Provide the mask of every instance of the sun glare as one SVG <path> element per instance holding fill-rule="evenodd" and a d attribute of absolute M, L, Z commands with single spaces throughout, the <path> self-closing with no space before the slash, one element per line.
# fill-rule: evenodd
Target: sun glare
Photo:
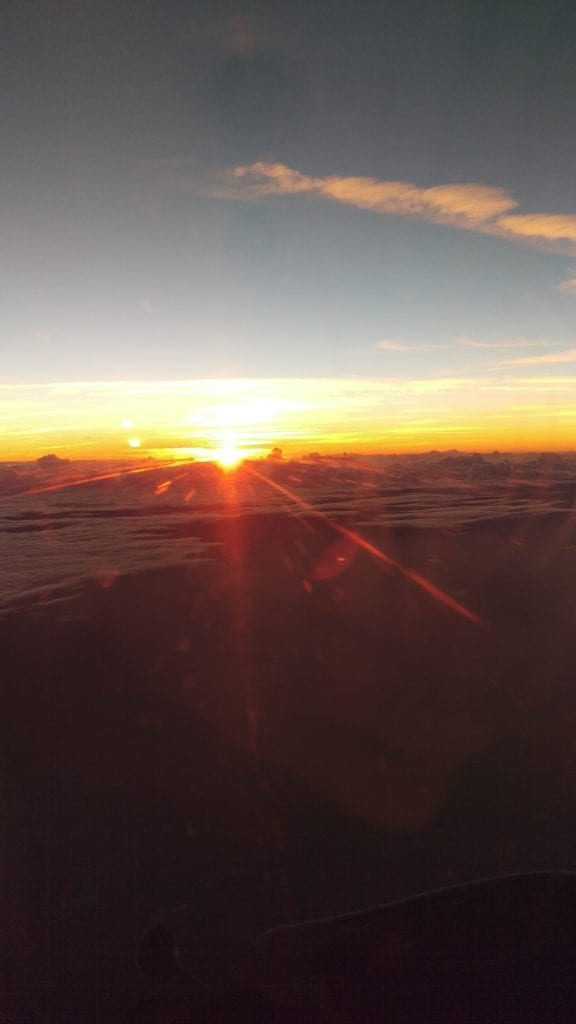
<path fill-rule="evenodd" d="M 573 450 L 576 445 L 576 417 L 573 410 L 576 375 L 501 378 L 495 373 L 485 378 L 392 379 L 344 378 L 111 382 L 3 386 L 0 402 L 0 461 L 18 461 L 61 450 L 71 459 L 120 457 L 131 449 L 133 456 L 218 461 L 223 467 L 232 467 L 242 460 L 263 458 L 277 446 L 290 458 L 313 452 L 329 455 L 352 451 L 363 454 L 416 452 L 455 448 L 464 451 L 488 451 Z M 124 415 L 129 400 L 131 415 Z"/>
<path fill-rule="evenodd" d="M 243 453 L 233 445 L 227 445 L 215 451 L 214 456 L 216 462 L 225 470 L 231 470 L 240 464 L 243 458 Z"/>

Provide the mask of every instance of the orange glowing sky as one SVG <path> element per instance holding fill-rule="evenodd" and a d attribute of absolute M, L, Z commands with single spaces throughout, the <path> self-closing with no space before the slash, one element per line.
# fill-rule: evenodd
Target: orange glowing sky
<path fill-rule="evenodd" d="M 85 0 L 81 5 L 12 3 L 3 112 L 7 139 L 1 187 L 4 255 L 0 320 L 0 460 L 30 459 L 51 452 L 73 458 L 170 456 L 235 461 L 240 454 L 258 456 L 278 445 L 289 456 L 312 452 L 576 449 L 576 210 L 574 199 L 576 65 L 570 47 L 576 25 L 574 3 L 410 3 L 331 4 L 326 18 L 311 5 L 255 1 L 239 14 L 235 4 L 134 4 L 119 18 L 114 4 Z"/>
<path fill-rule="evenodd" d="M 51 451 L 64 457 L 88 459 L 133 456 L 216 458 L 231 464 L 241 457 L 259 457 L 277 445 L 290 457 L 314 450 L 327 454 L 345 451 L 368 452 L 405 452 L 453 448 L 464 450 L 576 449 L 575 375 L 550 373 L 519 375 L 511 371 L 471 377 L 399 378 L 235 379 L 148 382 L 89 382 L 30 385 L 5 385 L 0 387 L 0 458 L 5 461 L 33 459 Z"/>

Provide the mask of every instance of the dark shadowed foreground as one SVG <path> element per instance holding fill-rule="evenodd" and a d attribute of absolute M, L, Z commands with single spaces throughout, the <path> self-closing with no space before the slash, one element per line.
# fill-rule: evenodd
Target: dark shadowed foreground
<path fill-rule="evenodd" d="M 66 601 L 8 613 L 0 624 L 4 713 L 2 720 L 2 1013 L 20 1021 L 72 1024 L 121 1021 L 131 1008 L 158 996 L 158 985 L 139 971 L 135 956 L 143 933 L 160 920 L 175 934 L 188 992 L 198 1006 L 231 978 L 247 947 L 263 930 L 309 918 L 340 914 L 458 882 L 512 871 L 576 868 L 576 691 L 576 555 L 572 509 L 541 512 L 535 503 L 533 513 L 426 527 L 360 524 L 347 517 L 344 533 L 305 509 L 232 514 L 178 526 L 178 537 L 211 546 L 212 560 L 98 578 Z M 472 620 L 436 597 L 439 591 L 475 614 Z M 388 563 L 372 555 L 369 544 L 386 553 Z"/>
<path fill-rule="evenodd" d="M 355 914 L 320 920 L 267 933 L 256 943 L 252 963 L 253 987 L 247 982 L 235 1002 L 246 1009 L 244 1018 L 230 1012 L 226 1019 L 292 1024 L 304 1020 L 313 1024 L 350 1024 L 357 1021 L 387 1024 L 463 1024 L 567 1024 L 573 1020 L 576 1001 L 576 875 L 564 873 L 528 873 L 457 885 Z"/>

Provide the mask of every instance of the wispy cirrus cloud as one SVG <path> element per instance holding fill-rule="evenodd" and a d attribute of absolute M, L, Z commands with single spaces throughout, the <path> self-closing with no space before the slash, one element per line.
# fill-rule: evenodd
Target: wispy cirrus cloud
<path fill-rule="evenodd" d="M 377 342 L 374 347 L 378 350 L 385 351 L 399 352 L 422 351 L 422 346 L 415 346 L 398 339 L 382 339 Z"/>
<path fill-rule="evenodd" d="M 381 181 L 373 178 L 346 176 L 311 177 L 280 163 L 257 162 L 249 166 L 238 166 L 225 176 L 222 188 L 212 191 L 222 197 L 244 199 L 308 193 L 383 214 L 392 214 L 419 217 L 439 223 L 447 223 L 462 227 L 471 227 L 517 207 L 518 202 L 503 189 L 474 183 L 452 184 L 421 188 L 409 182 L 397 181 Z"/>
<path fill-rule="evenodd" d="M 388 340 L 384 339 L 376 343 L 375 350 L 400 353 L 415 353 L 432 352 L 442 350 L 452 350 L 458 346 L 453 343 L 409 343 L 394 339 Z"/>
<path fill-rule="evenodd" d="M 220 183 L 205 190 L 205 194 L 227 199 L 250 200 L 273 196 L 310 195 L 386 215 L 405 216 L 459 229 L 498 236 L 510 240 L 576 255 L 576 215 L 561 215 L 545 213 L 515 213 L 520 203 L 505 189 L 476 183 L 453 183 L 422 188 L 410 182 L 379 180 L 371 177 L 337 176 L 313 177 L 280 163 L 257 162 L 247 166 L 238 166 L 223 175 Z"/>
<path fill-rule="evenodd" d="M 543 348 L 551 347 L 552 343 L 547 341 L 518 338 L 489 340 L 475 340 L 462 335 L 450 341 L 438 343 L 414 343 L 406 342 L 401 339 L 384 339 L 377 342 L 374 346 L 376 350 L 392 352 L 415 353 L 442 351 L 475 350 L 487 350 L 492 351 L 516 349 Z"/>
<path fill-rule="evenodd" d="M 567 279 L 562 282 L 557 286 L 557 290 L 564 292 L 564 293 L 576 295 L 576 274 L 571 274 Z"/>
<path fill-rule="evenodd" d="M 520 338 L 508 338 L 492 340 L 476 340 L 464 336 L 454 339 L 454 347 L 458 348 L 488 350 L 494 350 L 526 348 L 546 348 L 551 346 L 551 342 L 544 340 L 540 340 Z"/>
<path fill-rule="evenodd" d="M 576 362 L 576 348 L 553 353 L 523 357 L 502 361 L 497 365 L 502 366 L 531 365 L 558 364 Z"/>

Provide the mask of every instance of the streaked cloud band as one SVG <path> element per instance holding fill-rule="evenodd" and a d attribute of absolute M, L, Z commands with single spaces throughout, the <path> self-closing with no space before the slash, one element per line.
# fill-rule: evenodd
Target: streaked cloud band
<path fill-rule="evenodd" d="M 127 456 L 130 438 L 140 438 L 139 457 L 157 449 L 209 450 L 224 439 L 243 450 L 267 452 L 276 444 L 293 456 L 311 450 L 406 451 L 442 447 L 576 448 L 576 423 L 573 416 L 576 374 L 516 374 L 499 372 L 484 376 L 461 376 L 362 378 L 268 378 L 226 380 L 81 382 L 46 385 L 0 385 L 0 460 L 33 458 L 64 446 L 72 457 L 102 456 Z"/>
<path fill-rule="evenodd" d="M 260 162 L 237 166 L 223 176 L 220 184 L 207 190 L 207 194 L 229 199 L 254 200 L 267 197 L 306 194 L 386 215 L 405 216 L 459 229 L 498 236 L 513 241 L 546 247 L 576 256 L 576 214 L 530 213 L 515 212 L 519 206 L 518 200 L 503 188 L 476 183 L 452 183 L 422 188 L 411 182 L 379 180 L 369 177 L 337 176 L 311 177 L 281 163 Z"/>

